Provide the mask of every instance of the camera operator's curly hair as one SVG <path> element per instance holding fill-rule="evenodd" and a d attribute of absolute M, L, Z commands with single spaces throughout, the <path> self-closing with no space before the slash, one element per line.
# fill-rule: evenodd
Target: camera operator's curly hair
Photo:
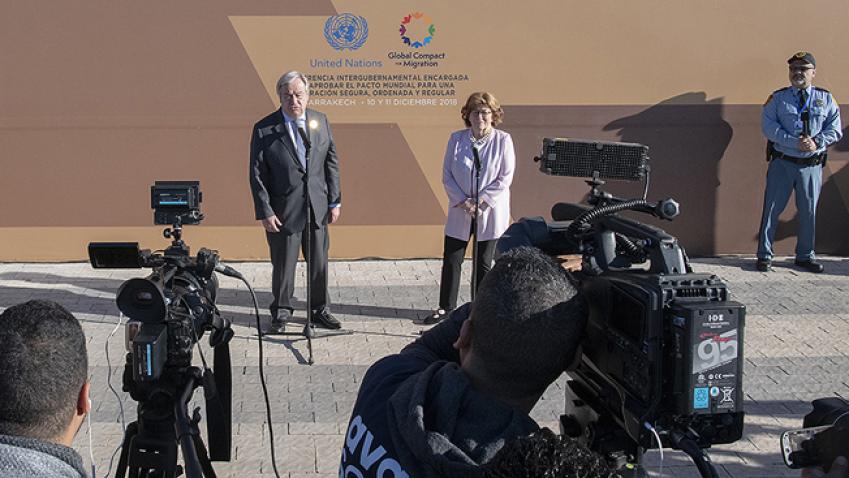
<path fill-rule="evenodd" d="M 608 478 L 617 476 L 600 456 L 579 443 L 575 439 L 565 436 L 557 436 L 550 430 L 545 428 L 527 437 L 521 437 L 503 447 L 484 468 L 483 478 Z"/>
<path fill-rule="evenodd" d="M 537 248 L 521 247 L 502 254 L 483 280 L 472 307 L 471 318 L 473 325 L 472 347 L 479 359 L 477 365 L 491 389 L 503 397 L 520 398 L 540 394 L 562 373 L 575 357 L 586 323 L 586 307 L 561 266 Z"/>

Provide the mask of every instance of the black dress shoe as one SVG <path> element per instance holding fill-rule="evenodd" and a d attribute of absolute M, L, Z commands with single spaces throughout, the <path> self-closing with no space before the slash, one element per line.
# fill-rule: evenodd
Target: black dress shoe
<path fill-rule="evenodd" d="M 276 315 L 272 317 L 271 323 L 268 329 L 266 329 L 265 334 L 273 335 L 277 335 L 285 333 L 285 326 L 287 322 L 291 319 L 291 312 L 286 309 L 280 309 Z"/>
<path fill-rule="evenodd" d="M 277 319 L 272 319 L 271 323 L 264 333 L 267 335 L 279 335 L 285 333 L 285 322 L 281 320 Z"/>
<path fill-rule="evenodd" d="M 341 329 L 341 322 L 337 319 L 327 310 L 323 310 L 321 311 L 313 312 L 312 320 L 313 324 L 316 324 L 322 327 L 329 329 Z"/>
<path fill-rule="evenodd" d="M 803 268 L 810 272 L 816 273 L 820 273 L 824 271 L 824 266 L 820 263 L 813 260 L 799 261 L 801 260 L 795 260 L 795 265 Z"/>
<path fill-rule="evenodd" d="M 769 259 L 758 259 L 756 265 L 757 270 L 763 272 L 767 272 L 772 270 L 771 264 L 771 260 Z"/>

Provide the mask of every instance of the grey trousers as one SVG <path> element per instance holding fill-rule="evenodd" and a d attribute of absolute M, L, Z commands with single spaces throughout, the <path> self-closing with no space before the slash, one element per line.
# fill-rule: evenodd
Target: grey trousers
<path fill-rule="evenodd" d="M 293 299 L 295 280 L 295 274 L 299 250 L 307 256 L 302 237 L 303 233 L 287 234 L 281 231 L 277 233 L 266 232 L 267 241 L 269 245 L 273 269 L 272 276 L 272 290 L 273 300 L 269 307 L 273 319 L 277 319 L 278 309 L 286 309 L 290 312 L 294 311 Z M 320 311 L 328 307 L 328 294 L 327 283 L 329 236 L 327 226 L 313 227 L 310 236 L 310 248 L 309 255 L 311 262 L 311 275 L 310 279 L 311 293 L 311 307 L 313 311 Z"/>

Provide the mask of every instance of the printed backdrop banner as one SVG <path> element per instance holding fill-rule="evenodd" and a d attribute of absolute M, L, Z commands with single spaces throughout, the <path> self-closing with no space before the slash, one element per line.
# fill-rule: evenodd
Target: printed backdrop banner
<path fill-rule="evenodd" d="M 644 143 L 650 147 L 652 173 L 649 199 L 672 197 L 681 203 L 682 215 L 671 223 L 639 217 L 676 235 L 691 255 L 755 252 L 765 179 L 764 140 L 760 132 L 760 108 L 771 91 L 789 84 L 785 59 L 800 49 L 815 53 L 819 69 L 814 83 L 831 90 L 838 99 L 846 97 L 849 59 L 838 51 L 849 13 L 838 0 L 812 0 L 807 10 L 833 12 L 815 22 L 799 23 L 788 0 L 714 1 L 511 1 L 200 0 L 137 2 L 5 2 L 0 9 L 4 48 L 0 56 L 0 261 L 83 260 L 88 241 L 136 241 L 153 250 L 167 245 L 159 227 L 153 227 L 148 188 L 156 180 L 200 180 L 203 193 L 204 225 L 185 228 L 185 240 L 196 249 L 202 246 L 218 249 L 226 260 L 267 258 L 264 233 L 254 218 L 247 176 L 250 132 L 254 122 L 280 106 L 274 87 L 282 72 L 295 69 L 311 78 L 311 106 L 329 116 L 340 157 L 343 197 L 342 220 L 331 228 L 331 257 L 439 257 L 447 202 L 440 180 L 443 154 L 450 132 L 463 128 L 459 110 L 473 91 L 489 91 L 501 101 L 506 115 L 501 128 L 513 135 L 518 162 L 512 190 L 512 217 L 548 215 L 554 202 L 580 202 L 588 190 L 583 180 L 542 175 L 532 157 L 539 154 L 543 137 L 568 137 Z M 823 253 L 849 254 L 849 142 L 835 146 L 826 165 L 818 220 L 817 250 Z M 778 231 L 777 252 L 791 253 L 795 245 L 796 214 L 791 200 Z M 641 196 L 642 184 L 610 182 L 606 187 L 619 196 Z"/>

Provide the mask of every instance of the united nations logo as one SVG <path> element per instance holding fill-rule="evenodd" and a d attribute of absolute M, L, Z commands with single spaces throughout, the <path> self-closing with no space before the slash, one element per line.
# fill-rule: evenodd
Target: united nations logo
<path fill-rule="evenodd" d="M 329 45 L 338 50 L 357 50 L 364 44 L 368 36 L 368 24 L 364 17 L 346 13 L 340 14 L 328 17 L 324 27 L 324 35 Z"/>
<path fill-rule="evenodd" d="M 414 12 L 404 17 L 401 22 L 399 30 L 403 43 L 413 48 L 421 48 L 431 43 L 436 29 L 430 17 L 424 13 L 418 12 Z M 414 27 L 417 27 L 422 32 L 417 35 L 413 33 Z"/>

